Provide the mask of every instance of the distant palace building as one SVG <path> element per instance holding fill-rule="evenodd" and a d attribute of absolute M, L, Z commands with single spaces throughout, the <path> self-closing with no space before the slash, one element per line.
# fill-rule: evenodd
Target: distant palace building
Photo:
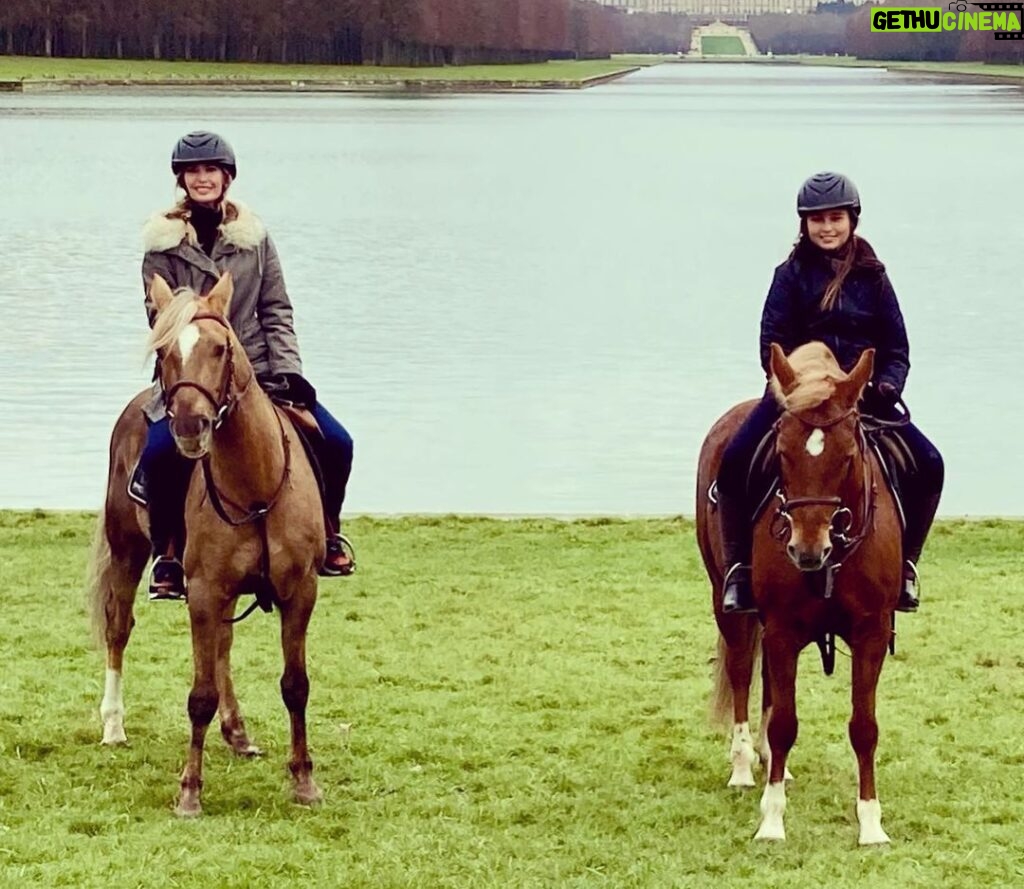
<path fill-rule="evenodd" d="M 603 4 L 639 12 L 662 13 L 685 13 L 695 16 L 709 16 L 726 19 L 746 18 L 751 15 L 771 13 L 810 13 L 817 5 L 818 0 L 597 0 Z"/>

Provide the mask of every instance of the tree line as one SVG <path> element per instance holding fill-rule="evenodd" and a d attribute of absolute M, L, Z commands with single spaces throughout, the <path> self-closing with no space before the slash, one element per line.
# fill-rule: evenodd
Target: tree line
<path fill-rule="evenodd" d="M 771 14 L 751 17 L 749 24 L 752 37 L 761 52 L 786 53 L 841 54 L 867 59 L 919 61 L 970 61 L 974 62 L 1024 64 L 1024 40 L 996 40 L 992 31 L 871 32 L 871 12 L 880 6 L 946 8 L 947 4 L 929 0 L 889 0 L 885 3 L 868 3 L 858 6 L 838 0 L 819 5 L 815 13 L 806 15 Z M 968 5 L 968 10 L 977 11 L 977 7 Z"/>
<path fill-rule="evenodd" d="M 925 0 L 900 0 L 900 2 L 873 3 L 860 9 L 850 19 L 847 41 L 848 53 L 863 57 L 918 61 L 967 61 L 1010 64 L 1024 64 L 1024 40 L 996 40 L 992 31 L 956 31 L 900 33 L 871 31 L 871 11 L 878 6 L 940 8 L 945 12 L 948 4 Z M 964 4 L 969 11 L 980 12 L 976 5 Z"/>
<path fill-rule="evenodd" d="M 0 52 L 11 55 L 301 63 L 401 65 L 521 62 L 560 58 L 596 58 L 616 52 L 674 52 L 688 48 L 692 28 L 685 15 L 633 13 L 585 0 L 0 0 Z"/>

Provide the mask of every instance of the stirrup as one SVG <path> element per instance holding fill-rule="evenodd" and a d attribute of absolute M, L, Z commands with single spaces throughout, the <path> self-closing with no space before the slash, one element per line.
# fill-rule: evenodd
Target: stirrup
<path fill-rule="evenodd" d="M 172 600 L 186 600 L 187 596 L 183 565 L 176 559 L 169 556 L 159 556 L 153 563 L 150 576 L 149 601 Z"/>
<path fill-rule="evenodd" d="M 354 573 L 356 569 L 355 549 L 348 538 L 339 533 L 327 537 L 327 550 L 324 561 L 319 570 L 320 576 L 332 577 L 341 576 L 348 576 Z M 344 555 L 349 559 L 348 565 L 337 567 L 330 565 L 328 561 L 331 556 Z"/>
<path fill-rule="evenodd" d="M 916 565 L 912 560 L 907 559 L 902 573 L 900 591 L 895 610 L 905 613 L 914 613 L 919 609 L 920 603 L 919 597 L 920 585 L 920 580 Z"/>
<path fill-rule="evenodd" d="M 731 614 L 757 613 L 757 608 L 753 600 L 751 577 L 751 566 L 738 562 L 732 565 L 727 572 L 723 581 L 722 614 Z M 734 579 L 734 575 L 736 575 L 734 583 L 730 586 L 730 581 Z M 745 572 L 745 578 L 741 573 Z"/>

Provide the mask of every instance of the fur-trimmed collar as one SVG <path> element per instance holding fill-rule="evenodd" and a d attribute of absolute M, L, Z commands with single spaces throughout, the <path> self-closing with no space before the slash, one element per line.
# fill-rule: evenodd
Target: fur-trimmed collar
<path fill-rule="evenodd" d="M 168 210 L 155 214 L 148 219 L 143 228 L 144 247 L 146 252 L 162 252 L 172 249 L 185 241 L 194 246 L 198 244 L 197 234 L 190 222 L 190 211 L 183 200 Z M 219 227 L 220 237 L 226 243 L 241 249 L 255 249 L 266 236 L 266 230 L 261 220 L 243 204 L 226 198 L 223 204 L 224 220 Z"/>

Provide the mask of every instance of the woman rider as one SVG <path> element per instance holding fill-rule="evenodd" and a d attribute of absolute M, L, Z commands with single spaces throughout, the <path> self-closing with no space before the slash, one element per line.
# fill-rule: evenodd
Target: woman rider
<path fill-rule="evenodd" d="M 147 296 L 154 274 L 160 274 L 172 289 L 186 288 L 201 294 L 208 292 L 223 272 L 231 272 L 234 284 L 228 319 L 256 373 L 259 384 L 272 396 L 310 409 L 326 439 L 318 454 L 325 488 L 325 508 L 329 522 L 326 559 L 319 572 L 326 576 L 349 575 L 356 569 L 351 547 L 340 533 L 340 515 L 353 460 L 353 438 L 318 400 L 315 389 L 304 377 L 293 321 L 293 313 L 276 248 L 261 220 L 243 204 L 228 197 L 229 188 L 237 176 L 236 156 L 227 141 L 213 132 L 197 131 L 183 136 L 172 149 L 171 168 L 182 196 L 173 207 L 150 218 L 144 229 L 145 251 L 142 268 L 149 325 L 154 323 L 155 311 Z M 184 543 L 184 503 L 193 464 L 177 454 L 158 381 L 145 411 L 149 425 L 147 442 L 129 492 L 149 507 L 154 560 L 150 586 L 150 599 L 185 598 L 184 570 L 179 558 Z"/>
<path fill-rule="evenodd" d="M 876 348 L 873 380 L 866 389 L 861 411 L 883 419 L 898 419 L 897 407 L 909 372 L 909 347 L 903 317 L 891 282 L 870 244 L 856 233 L 861 211 L 859 193 L 850 178 L 833 172 L 821 172 L 805 180 L 798 193 L 799 237 L 788 258 L 777 267 L 762 313 L 760 339 L 761 365 L 769 375 L 770 343 L 777 342 L 787 354 L 806 342 L 817 340 L 829 346 L 843 370 L 848 373 L 866 348 Z M 771 430 L 782 409 L 768 390 L 725 450 L 717 483 L 726 574 L 723 597 L 723 612 L 756 612 L 751 587 L 752 515 L 745 488 L 748 470 L 759 443 Z M 940 453 L 918 428 L 909 422 L 898 430 L 914 457 L 916 470 L 908 475 L 902 487 L 906 519 L 903 545 L 905 569 L 897 610 L 915 612 L 920 604 L 916 565 L 935 514 L 943 487 L 944 467 Z"/>

